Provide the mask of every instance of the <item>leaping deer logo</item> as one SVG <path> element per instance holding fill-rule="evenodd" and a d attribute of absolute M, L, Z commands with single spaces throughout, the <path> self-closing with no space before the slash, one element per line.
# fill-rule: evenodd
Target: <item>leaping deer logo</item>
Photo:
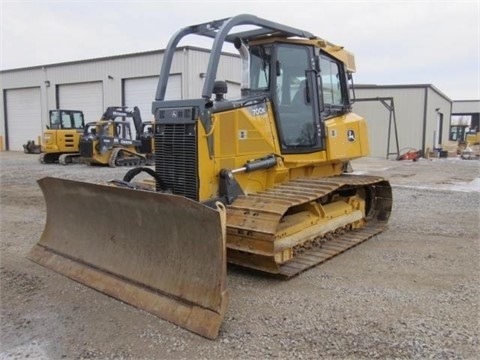
<path fill-rule="evenodd" d="M 355 140 L 355 134 L 354 130 L 348 130 L 347 133 L 347 138 L 349 142 L 354 142 Z"/>

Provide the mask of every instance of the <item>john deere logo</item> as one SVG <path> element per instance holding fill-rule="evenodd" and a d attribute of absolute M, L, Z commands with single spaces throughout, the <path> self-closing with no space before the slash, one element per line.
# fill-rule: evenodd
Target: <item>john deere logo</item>
<path fill-rule="evenodd" d="M 347 138 L 349 142 L 354 142 L 355 140 L 355 134 L 354 130 L 348 130 L 347 133 Z"/>

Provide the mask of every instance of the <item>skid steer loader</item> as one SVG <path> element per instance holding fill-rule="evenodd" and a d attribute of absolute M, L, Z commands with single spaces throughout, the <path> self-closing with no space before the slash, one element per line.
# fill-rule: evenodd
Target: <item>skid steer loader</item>
<path fill-rule="evenodd" d="M 111 167 L 122 166 L 133 166 L 144 165 L 148 162 L 145 154 L 141 154 L 139 149 L 144 145 L 142 141 L 133 138 L 130 123 L 127 119 L 131 118 L 138 134 L 142 129 L 142 122 L 140 112 L 138 107 L 134 107 L 132 111 L 126 109 L 126 107 L 108 107 L 99 121 L 89 123 L 86 125 L 84 133 L 80 140 L 80 154 L 84 162 L 89 165 L 107 165 Z"/>
<path fill-rule="evenodd" d="M 41 238 L 30 254 L 31 259 L 98 290 L 152 313 L 208 338 L 216 338 L 227 308 L 226 261 L 286 278 L 290 278 L 370 238 L 386 228 L 392 205 L 391 186 L 382 178 L 346 173 L 349 160 L 368 155 L 368 136 L 364 119 L 352 113 L 348 87 L 355 64 L 351 53 L 307 32 L 250 15 L 239 15 L 234 17 L 179 29 L 165 50 L 152 112 L 155 117 L 155 170 L 144 168 L 155 180 L 150 182 L 134 181 L 134 177 L 142 168 L 131 169 L 122 179 L 105 184 L 97 184 L 52 178 L 39 179 L 47 204 L 46 226 Z M 214 38 L 202 93 L 198 98 L 166 101 L 165 95 L 174 52 L 180 40 L 190 33 Z M 241 98 L 226 101 L 227 82 L 216 79 L 223 43 L 232 43 L 238 50 L 243 61 Z M 75 213 L 84 218 L 81 223 L 75 220 Z"/>
<path fill-rule="evenodd" d="M 85 125 L 83 111 L 56 109 L 49 112 L 49 124 L 43 134 L 43 140 L 41 146 L 41 153 L 39 159 L 42 164 L 59 163 L 65 165 L 80 161 L 79 142 Z"/>

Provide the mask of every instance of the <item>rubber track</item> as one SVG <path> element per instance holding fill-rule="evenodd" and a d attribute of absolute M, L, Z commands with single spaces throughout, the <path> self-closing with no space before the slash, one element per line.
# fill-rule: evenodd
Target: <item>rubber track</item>
<path fill-rule="evenodd" d="M 68 165 L 68 164 L 76 162 L 77 161 L 73 159 L 77 159 L 80 158 L 80 153 L 66 153 L 68 154 L 64 154 L 60 155 L 59 160 L 58 160 L 61 165 Z M 70 158 L 70 162 L 67 162 L 67 159 Z"/>
<path fill-rule="evenodd" d="M 146 159 L 144 156 L 123 148 L 114 148 L 109 158 L 109 167 L 126 166 L 134 166 L 143 165 L 146 163 Z M 132 155 L 131 158 L 128 162 L 122 157 L 119 158 L 119 154 L 122 152 Z"/>

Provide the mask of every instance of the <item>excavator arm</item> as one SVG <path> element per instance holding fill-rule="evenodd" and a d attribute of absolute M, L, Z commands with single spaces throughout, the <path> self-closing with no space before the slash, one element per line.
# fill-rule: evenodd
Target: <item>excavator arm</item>
<path fill-rule="evenodd" d="M 136 105 L 132 110 L 127 110 L 127 107 L 108 107 L 102 116 L 101 120 L 110 120 L 114 121 L 116 118 L 120 117 L 124 119 L 131 118 L 133 121 L 134 126 L 137 133 L 141 133 L 142 123 L 142 119 L 141 115 L 140 110 Z"/>

